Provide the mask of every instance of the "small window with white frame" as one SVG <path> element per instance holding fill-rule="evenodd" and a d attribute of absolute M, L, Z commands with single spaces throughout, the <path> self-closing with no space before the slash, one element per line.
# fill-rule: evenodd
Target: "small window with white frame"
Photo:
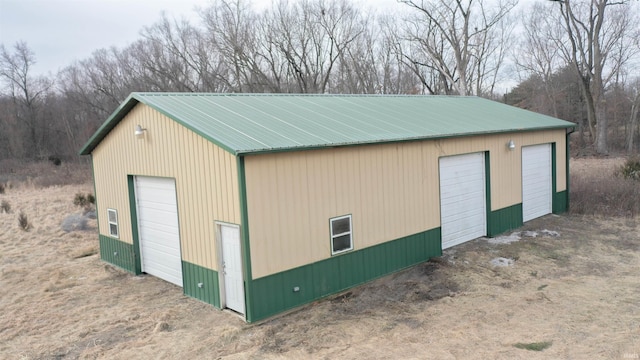
<path fill-rule="evenodd" d="M 108 215 L 109 232 L 110 236 L 114 237 L 115 238 L 119 238 L 119 231 L 118 220 L 117 211 L 114 209 L 107 209 Z"/>
<path fill-rule="evenodd" d="M 351 215 L 347 215 L 343 216 L 337 217 L 330 219 L 331 245 L 331 253 L 333 255 L 348 251 L 353 249 L 353 243 Z"/>

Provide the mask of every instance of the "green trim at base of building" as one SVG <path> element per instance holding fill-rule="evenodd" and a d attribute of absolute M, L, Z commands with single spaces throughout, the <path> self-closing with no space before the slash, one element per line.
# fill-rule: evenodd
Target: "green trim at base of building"
<path fill-rule="evenodd" d="M 314 263 L 253 280 L 250 283 L 252 296 L 256 299 L 248 304 L 253 307 L 249 313 L 252 317 L 247 317 L 247 322 L 254 322 L 355 286 L 426 261 L 433 257 L 442 256 L 440 228 L 437 228 L 360 250 L 350 252 Z"/>
<path fill-rule="evenodd" d="M 573 131 L 567 133 L 565 139 L 566 157 L 565 166 L 566 186 L 566 190 L 565 203 L 566 201 L 565 212 L 569 211 L 570 205 L 570 191 L 569 193 L 570 187 L 570 135 Z"/>
<path fill-rule="evenodd" d="M 100 252 L 101 259 L 134 274 L 140 274 L 140 272 L 136 270 L 136 265 L 135 254 L 133 245 L 101 234 L 99 234 Z"/>
<path fill-rule="evenodd" d="M 552 211 L 555 215 L 556 214 L 564 213 L 568 211 L 568 192 L 566 191 L 560 191 L 562 192 L 558 192 L 554 193 L 552 201 Z"/>
<path fill-rule="evenodd" d="M 487 237 L 495 237 L 507 231 L 516 229 L 524 225 L 523 220 L 522 204 L 521 203 L 510 206 L 490 212 L 487 227 Z M 562 192 L 553 193 L 552 204 L 552 212 L 555 214 L 563 213 L 567 211 L 568 198 L 567 191 L 560 191 Z"/>
<path fill-rule="evenodd" d="M 494 237 L 507 231 L 515 229 L 523 225 L 523 220 L 522 205 L 521 203 L 490 212 L 487 226 L 487 236 Z"/>
<path fill-rule="evenodd" d="M 221 308 L 220 301 L 220 290 L 218 272 L 201 266 L 184 261 L 182 261 L 183 283 L 183 288 L 184 294 L 212 305 L 217 308 Z"/>
<path fill-rule="evenodd" d="M 557 214 L 563 213 L 568 211 L 569 201 L 568 195 L 569 183 L 568 185 L 569 177 L 569 166 L 568 168 L 569 161 L 568 156 L 566 162 L 566 172 L 565 174 L 566 178 L 567 190 L 558 192 L 557 189 L 556 183 L 558 168 L 557 170 L 556 151 L 556 143 L 552 143 L 551 147 L 552 153 L 552 213 Z M 567 154 L 569 154 L 568 143 L 568 137 L 567 140 Z"/>

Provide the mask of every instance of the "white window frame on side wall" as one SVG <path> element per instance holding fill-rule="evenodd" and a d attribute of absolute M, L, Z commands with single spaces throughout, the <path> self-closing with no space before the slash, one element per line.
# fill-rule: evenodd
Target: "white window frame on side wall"
<path fill-rule="evenodd" d="M 117 210 L 109 208 L 107 210 L 107 217 L 109 228 L 109 234 L 110 236 L 115 238 L 119 238 L 119 230 L 118 219 Z M 112 225 L 115 226 L 115 235 L 112 229 L 113 229 Z M 113 215 L 114 220 L 112 220 L 112 213 Z"/>
<path fill-rule="evenodd" d="M 334 255 L 342 253 L 353 250 L 354 246 L 353 241 L 353 232 L 352 216 L 351 214 L 330 218 L 330 224 L 331 244 L 330 242 L 331 250 L 331 254 Z M 334 251 L 334 240 L 340 237 L 346 236 L 347 234 L 349 237 L 349 247 L 347 248 L 336 251 Z M 333 225 L 335 221 L 343 220 L 344 219 L 349 219 L 349 230 L 344 232 L 334 233 L 334 227 Z"/>

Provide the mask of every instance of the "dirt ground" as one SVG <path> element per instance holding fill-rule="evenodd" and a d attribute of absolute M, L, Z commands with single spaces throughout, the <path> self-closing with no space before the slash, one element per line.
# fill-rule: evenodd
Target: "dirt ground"
<path fill-rule="evenodd" d="M 11 204 L 12 213 L 0 213 L 0 359 L 12 359 L 420 359 L 640 359 L 640 219 L 549 215 L 530 222 L 511 236 L 476 240 L 447 250 L 442 257 L 257 324 L 247 324 L 235 315 L 183 295 L 180 288 L 150 276 L 133 276 L 99 260 L 96 220 L 88 221 L 85 230 L 64 232 L 60 224 L 69 215 L 83 212 L 71 203 L 76 192 L 91 192 L 91 184 L 36 189 L 32 185 L 11 187 L 0 198 Z M 600 160 L 580 159 L 573 161 L 572 171 L 595 168 L 606 172 L 611 167 Z M 33 226 L 28 232 L 19 230 L 17 216 L 22 209 Z M 541 351 L 528 350 L 535 347 L 547 347 Z"/>

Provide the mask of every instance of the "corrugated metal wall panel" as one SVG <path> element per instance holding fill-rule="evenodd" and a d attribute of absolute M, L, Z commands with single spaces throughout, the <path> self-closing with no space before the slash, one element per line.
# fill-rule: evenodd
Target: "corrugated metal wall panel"
<path fill-rule="evenodd" d="M 493 211 L 522 203 L 521 163 L 520 150 L 521 146 L 539 143 L 557 142 L 557 192 L 566 190 L 565 130 L 561 129 L 548 131 L 502 134 L 428 141 L 346 147 L 308 151 L 266 154 L 247 156 L 245 160 L 253 277 L 258 278 L 331 257 L 329 229 L 329 218 L 352 213 L 354 246 L 356 250 L 380 244 L 386 241 L 440 227 L 438 157 L 489 150 L 490 155 L 491 203 Z M 516 149 L 510 151 L 506 145 L 509 140 L 516 142 Z"/>
<path fill-rule="evenodd" d="M 117 208 L 120 225 L 120 241 L 133 244 L 127 185 L 127 175 L 137 175 L 175 178 L 183 260 L 211 269 L 217 269 L 214 220 L 240 224 L 239 194 L 236 161 L 234 156 L 147 106 L 139 104 L 114 128 L 93 152 L 94 172 L 101 233 L 107 236 L 106 208 Z M 142 140 L 134 137 L 134 127 L 138 124 L 147 129 Z"/>
<path fill-rule="evenodd" d="M 182 265 L 184 277 L 184 292 L 185 294 L 210 304 L 218 308 L 222 307 L 220 304 L 219 277 L 216 271 L 183 261 Z"/>
<path fill-rule="evenodd" d="M 251 283 L 253 296 L 258 300 L 251 303 L 252 308 L 250 321 L 256 321 L 289 309 L 335 293 L 368 281 L 428 260 L 430 258 L 441 255 L 440 230 L 437 228 L 426 232 L 415 234 L 381 244 L 327 259 L 257 279 Z M 294 287 L 298 287 L 299 291 L 292 291 Z"/>
<path fill-rule="evenodd" d="M 100 253 L 101 259 L 107 261 L 128 271 L 135 274 L 136 273 L 135 258 L 135 253 L 132 244 L 123 242 L 104 235 L 99 235 Z"/>

